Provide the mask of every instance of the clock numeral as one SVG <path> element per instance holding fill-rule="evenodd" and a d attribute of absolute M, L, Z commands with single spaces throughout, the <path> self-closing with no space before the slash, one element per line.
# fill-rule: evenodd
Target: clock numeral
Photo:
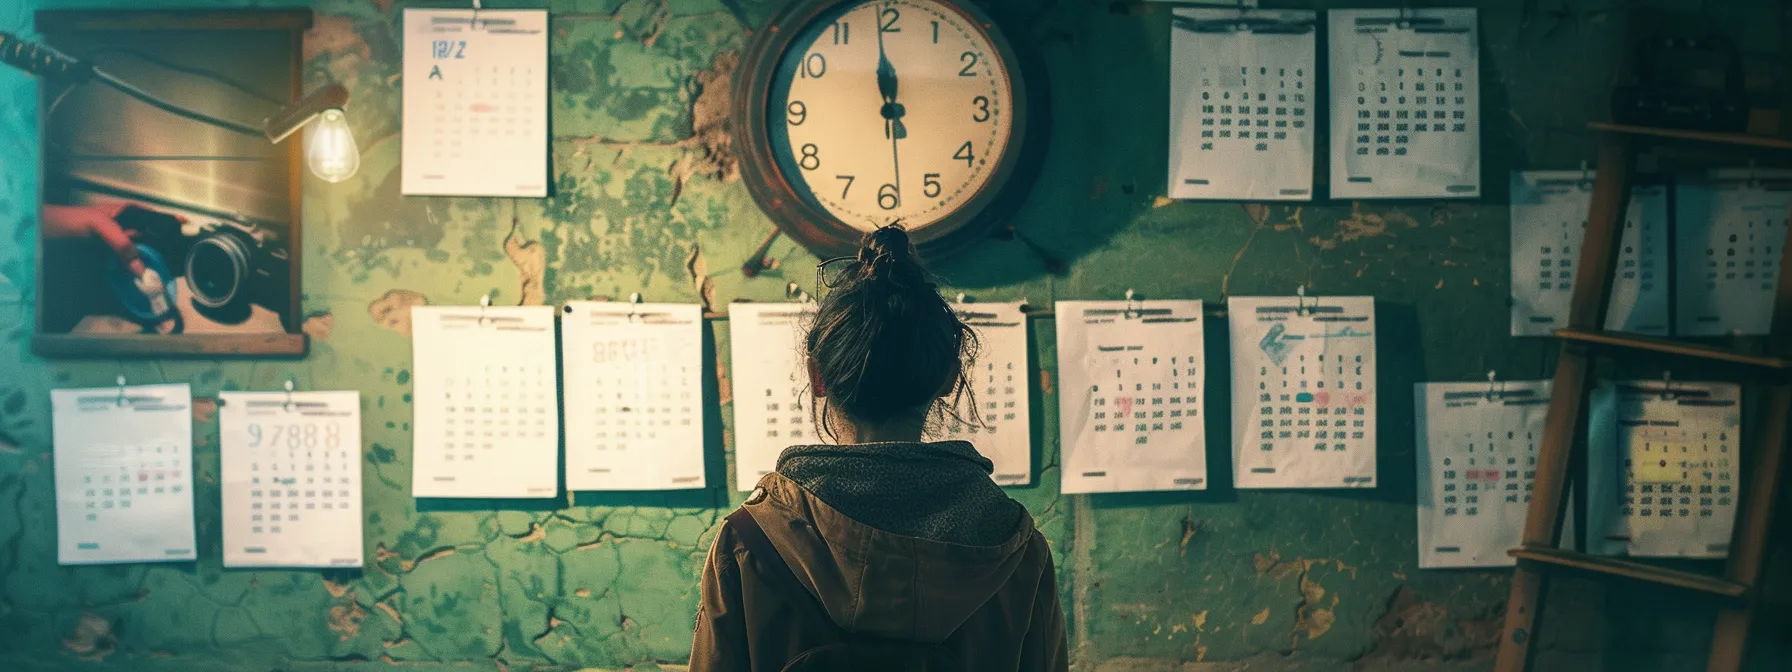
<path fill-rule="evenodd" d="M 928 197 L 938 197 L 942 192 L 941 184 L 939 181 L 940 174 L 936 173 L 926 173 L 923 182 L 924 187 L 923 194 Z"/>
<path fill-rule="evenodd" d="M 844 180 L 845 184 L 842 191 L 841 198 L 845 199 L 856 177 L 852 175 L 837 175 L 835 179 Z"/>
<path fill-rule="evenodd" d="M 878 203 L 879 207 L 885 210 L 894 210 L 900 203 L 900 198 L 894 184 L 886 184 L 879 188 L 878 197 Z"/>
<path fill-rule="evenodd" d="M 900 12 L 896 9 L 892 8 L 884 8 L 880 15 L 883 20 L 880 26 L 880 32 L 901 32 L 901 28 L 894 27 L 900 16 Z"/>
<path fill-rule="evenodd" d="M 850 30 L 850 24 L 843 22 L 837 22 L 832 25 L 833 33 L 833 43 L 837 45 L 849 44 Z"/>
<path fill-rule="evenodd" d="M 960 59 L 966 63 L 959 73 L 959 76 L 967 76 L 965 77 L 975 76 L 973 69 L 976 65 L 978 61 L 978 56 L 974 52 L 962 52 Z"/>
<path fill-rule="evenodd" d="M 939 41 L 939 21 L 932 21 L 932 42 L 936 45 Z"/>
<path fill-rule="evenodd" d="M 820 78 L 825 74 L 827 66 L 826 61 L 822 54 L 818 53 L 812 53 L 804 60 L 802 68 L 800 68 L 800 74 L 806 78 Z"/>
<path fill-rule="evenodd" d="M 814 170 L 819 168 L 820 164 L 818 153 L 818 148 L 814 143 L 806 144 L 801 147 L 801 156 L 798 163 L 800 167 L 806 170 Z M 967 142 L 965 151 L 968 151 L 969 144 Z"/>
<path fill-rule="evenodd" d="M 988 98 L 984 96 L 978 96 L 974 98 L 973 103 L 977 107 L 977 112 L 973 114 L 973 121 L 984 122 L 990 120 L 989 102 Z"/>
<path fill-rule="evenodd" d="M 801 101 L 791 101 L 787 107 L 787 120 L 790 125 L 795 126 L 802 125 L 806 120 L 806 105 Z"/>
<path fill-rule="evenodd" d="M 973 159 L 972 144 L 968 140 L 956 151 L 952 158 L 964 160 L 968 166 L 972 165 Z"/>

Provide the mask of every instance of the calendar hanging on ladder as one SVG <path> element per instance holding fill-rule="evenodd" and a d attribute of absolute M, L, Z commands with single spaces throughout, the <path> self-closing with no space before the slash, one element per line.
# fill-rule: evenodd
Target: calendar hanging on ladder
<path fill-rule="evenodd" d="M 1589 171 L 1512 171 L 1511 176 L 1511 335 L 1516 336 L 1548 336 L 1567 326 L 1570 302 L 1591 200 L 1593 173 Z M 1632 187 L 1604 329 L 1665 337 L 1669 333 L 1668 232 L 1668 206 L 1666 185 L 1637 184 Z"/>
<path fill-rule="evenodd" d="M 1169 177 L 1168 194 L 1174 199 L 1310 200 L 1313 182 L 1316 25 L 1315 12 L 1300 10 L 1269 10 L 1180 8 L 1173 11 L 1171 48 Z"/>
<path fill-rule="evenodd" d="M 1477 197 L 1480 193 L 1478 38 L 1475 9 L 1366 9 L 1330 11 L 1331 153 L 1331 197 L 1336 198 L 1410 198 Z"/>
<path fill-rule="evenodd" d="M 1676 333 L 1683 336 L 1764 335 L 1769 331 L 1780 261 L 1792 213 L 1792 171 L 1758 171 L 1751 169 L 1713 170 L 1707 179 L 1682 181 L 1676 184 L 1676 244 L 1678 248 L 1676 288 Z"/>
<path fill-rule="evenodd" d="M 1593 552 L 1648 557 L 1725 558 L 1728 554 L 1737 502 L 1740 388 L 1737 384 L 1666 381 L 1605 382 L 1591 394 L 1588 445 L 1588 510 Z"/>
<path fill-rule="evenodd" d="M 405 9 L 403 50 L 402 191 L 404 195 L 546 197 L 548 175 L 548 14 L 541 10 L 457 10 Z"/>

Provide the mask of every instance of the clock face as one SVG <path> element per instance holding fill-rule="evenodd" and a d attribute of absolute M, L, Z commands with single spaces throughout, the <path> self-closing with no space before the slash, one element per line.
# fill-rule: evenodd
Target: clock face
<path fill-rule="evenodd" d="M 1003 57 L 981 25 L 948 3 L 931 0 L 875 0 L 845 3 L 805 26 L 777 65 L 767 100 L 766 130 L 777 166 L 798 196 L 850 226 L 866 231 L 899 220 L 918 236 L 965 205 L 987 186 L 1008 147 L 1014 122 L 1013 88 Z"/>

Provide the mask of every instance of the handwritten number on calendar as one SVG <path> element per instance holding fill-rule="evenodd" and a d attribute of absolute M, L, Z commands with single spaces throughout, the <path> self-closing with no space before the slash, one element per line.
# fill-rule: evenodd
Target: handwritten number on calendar
<path fill-rule="evenodd" d="M 463 59 L 466 42 L 457 40 L 434 40 L 432 44 L 432 56 L 437 59 Z"/>
<path fill-rule="evenodd" d="M 645 358 L 647 346 L 644 341 L 636 339 L 631 340 L 599 342 L 593 343 L 593 361 L 598 364 L 639 361 Z"/>
<path fill-rule="evenodd" d="M 321 443 L 324 448 L 338 448 L 341 442 L 341 428 L 332 422 L 321 426 L 317 423 L 290 424 L 272 424 L 273 434 L 267 445 L 271 447 L 285 447 L 290 449 L 305 448 L 316 448 Z M 245 430 L 251 439 L 250 448 L 262 447 L 265 431 L 261 423 L 250 423 Z"/>

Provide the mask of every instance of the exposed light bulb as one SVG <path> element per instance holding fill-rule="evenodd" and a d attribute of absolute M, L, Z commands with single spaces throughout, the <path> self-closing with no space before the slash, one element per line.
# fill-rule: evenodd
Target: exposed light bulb
<path fill-rule="evenodd" d="M 358 149 L 342 110 L 332 108 L 321 113 L 306 135 L 306 158 L 309 169 L 315 176 L 328 182 L 340 182 L 353 176 L 358 170 L 360 159 Z"/>

